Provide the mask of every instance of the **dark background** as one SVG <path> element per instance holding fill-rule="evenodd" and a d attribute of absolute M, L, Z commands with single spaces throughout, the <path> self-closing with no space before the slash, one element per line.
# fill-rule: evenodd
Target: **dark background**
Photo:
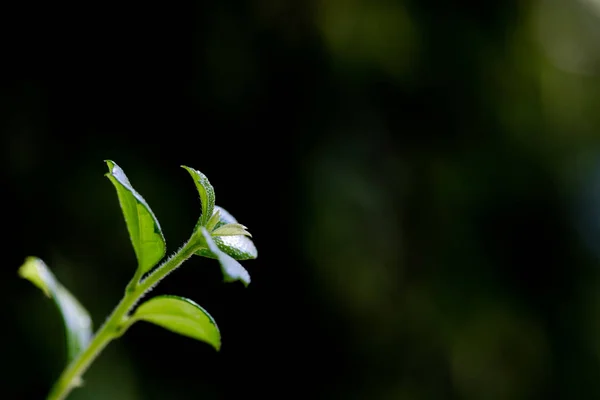
<path fill-rule="evenodd" d="M 251 285 L 223 284 L 217 262 L 194 257 L 152 292 L 187 296 L 205 307 L 216 318 L 224 338 L 222 351 L 144 323 L 135 324 L 125 336 L 110 345 L 85 376 L 86 386 L 72 393 L 72 400 L 288 398 L 429 400 L 434 399 L 597 399 L 600 393 L 600 9 L 597 2 L 560 0 L 456 1 L 377 0 L 223 1 L 162 3 L 87 2 L 74 4 L 9 2 L 1 11 L 0 140 L 4 229 L 0 283 L 3 305 L 0 382 L 1 399 L 43 399 L 66 362 L 62 322 L 53 303 L 15 273 L 27 255 L 40 256 L 89 310 L 97 328 L 116 304 L 134 270 L 135 260 L 113 186 L 104 176 L 106 158 L 118 163 L 158 216 L 171 254 L 187 239 L 199 214 L 199 197 L 182 163 L 204 172 L 215 188 L 217 201 L 253 232 L 259 259 L 243 262 L 253 278 Z"/>

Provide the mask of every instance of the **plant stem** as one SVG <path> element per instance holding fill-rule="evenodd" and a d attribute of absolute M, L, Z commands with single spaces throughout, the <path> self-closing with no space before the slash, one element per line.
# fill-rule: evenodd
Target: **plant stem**
<path fill-rule="evenodd" d="M 123 328 L 127 328 L 128 313 L 146 293 L 168 274 L 177 268 L 197 251 L 202 246 L 192 238 L 185 245 L 153 271 L 143 280 L 139 282 L 140 274 L 136 273 L 128 285 L 124 296 L 105 322 L 99 329 L 86 348 L 79 353 L 69 364 L 56 382 L 46 400 L 64 400 L 74 388 L 80 385 L 82 376 L 93 362 L 110 342 L 124 333 Z"/>

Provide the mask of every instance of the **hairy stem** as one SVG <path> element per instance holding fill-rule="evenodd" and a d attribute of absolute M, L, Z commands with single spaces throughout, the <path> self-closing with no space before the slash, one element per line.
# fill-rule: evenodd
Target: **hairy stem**
<path fill-rule="evenodd" d="M 129 326 L 128 319 L 128 314 L 141 298 L 154 286 L 167 275 L 178 267 L 195 253 L 202 246 L 192 239 L 172 256 L 165 261 L 140 282 L 140 274 L 137 272 L 127 286 L 124 296 L 105 322 L 99 329 L 86 348 L 79 353 L 68 365 L 56 382 L 46 400 L 64 400 L 74 388 L 81 384 L 83 375 L 92 363 L 112 340 L 120 337 Z"/>

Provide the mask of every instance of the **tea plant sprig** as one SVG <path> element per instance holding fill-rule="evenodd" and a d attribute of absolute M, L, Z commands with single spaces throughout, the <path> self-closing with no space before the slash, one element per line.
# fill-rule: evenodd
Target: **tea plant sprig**
<path fill-rule="evenodd" d="M 234 217 L 216 204 L 214 190 L 205 174 L 183 165 L 193 179 L 201 199 L 201 214 L 188 241 L 174 254 L 158 265 L 166 254 L 166 245 L 159 222 L 142 196 L 133 188 L 123 170 L 114 161 L 106 160 L 109 170 L 106 175 L 115 187 L 138 264 L 133 277 L 127 285 L 122 299 L 98 331 L 92 336 L 92 321 L 87 311 L 77 300 L 54 276 L 43 261 L 36 257 L 28 257 L 19 269 L 19 275 L 37 286 L 49 297 L 53 299 L 62 315 L 65 324 L 68 358 L 69 362 L 51 390 L 47 400 L 64 400 L 74 388 L 82 385 L 82 376 L 105 347 L 113 340 L 121 336 L 138 320 L 152 323 L 179 334 L 208 343 L 218 351 L 221 345 L 221 337 L 217 325 L 208 312 L 191 300 L 179 296 L 165 295 L 155 296 L 136 307 L 141 298 L 171 272 L 192 256 L 196 255 L 219 260 L 225 282 L 240 281 L 246 286 L 250 283 L 250 276 L 238 261 L 257 258 L 257 251 L 245 226 L 238 223 Z"/>

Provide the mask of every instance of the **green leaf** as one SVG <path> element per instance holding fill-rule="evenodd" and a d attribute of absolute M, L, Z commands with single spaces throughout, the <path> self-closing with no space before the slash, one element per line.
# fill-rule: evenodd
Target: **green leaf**
<path fill-rule="evenodd" d="M 166 250 L 165 240 L 159 223 L 149 206 L 140 194 L 134 190 L 125 174 L 121 168 L 111 160 L 105 160 L 110 170 L 106 175 L 114 185 L 116 189 L 121 207 L 138 262 L 138 268 L 142 274 L 149 271 L 154 266 L 164 257 Z"/>
<path fill-rule="evenodd" d="M 221 345 L 221 339 L 219 330 L 213 318 L 200 306 L 191 300 L 176 296 L 163 295 L 152 298 L 139 306 L 131 317 L 134 321 L 141 320 L 153 323 L 173 332 L 205 342 L 211 345 L 218 351 Z"/>
<path fill-rule="evenodd" d="M 198 171 L 189 167 L 181 165 L 185 169 L 189 172 L 193 179 L 200 196 L 202 211 L 197 226 L 207 226 L 208 223 L 212 216 L 215 205 L 215 196 L 214 189 L 205 175 Z"/>
<path fill-rule="evenodd" d="M 250 282 L 250 277 L 248 272 L 244 269 L 242 265 L 233 258 L 224 252 L 220 250 L 209 232 L 202 226 L 202 234 L 210 251 L 215 255 L 219 262 L 226 282 L 241 281 L 246 287 Z"/>
<path fill-rule="evenodd" d="M 257 258 L 257 250 L 252 240 L 246 236 L 240 235 L 228 236 L 214 237 L 213 240 L 219 249 L 227 254 L 237 260 L 245 260 Z M 238 222 L 231 214 L 221 207 L 215 206 L 215 212 L 219 212 L 220 216 L 220 220 L 216 225 L 216 229 L 228 224 L 234 224 Z M 202 248 L 195 253 L 196 255 L 215 259 L 218 257 L 207 248 Z"/>
<path fill-rule="evenodd" d="M 223 225 L 215 229 L 212 233 L 213 236 L 231 236 L 242 235 L 251 237 L 251 235 L 246 229 L 246 227 L 238 223 L 233 223 L 229 224 Z"/>
<path fill-rule="evenodd" d="M 30 281 L 44 292 L 45 295 L 53 299 L 62 315 L 65 324 L 68 359 L 71 360 L 88 345 L 92 335 L 92 322 L 88 313 L 85 309 L 68 290 L 61 285 L 41 259 L 34 257 L 28 257 L 18 271 L 19 276 Z"/>

